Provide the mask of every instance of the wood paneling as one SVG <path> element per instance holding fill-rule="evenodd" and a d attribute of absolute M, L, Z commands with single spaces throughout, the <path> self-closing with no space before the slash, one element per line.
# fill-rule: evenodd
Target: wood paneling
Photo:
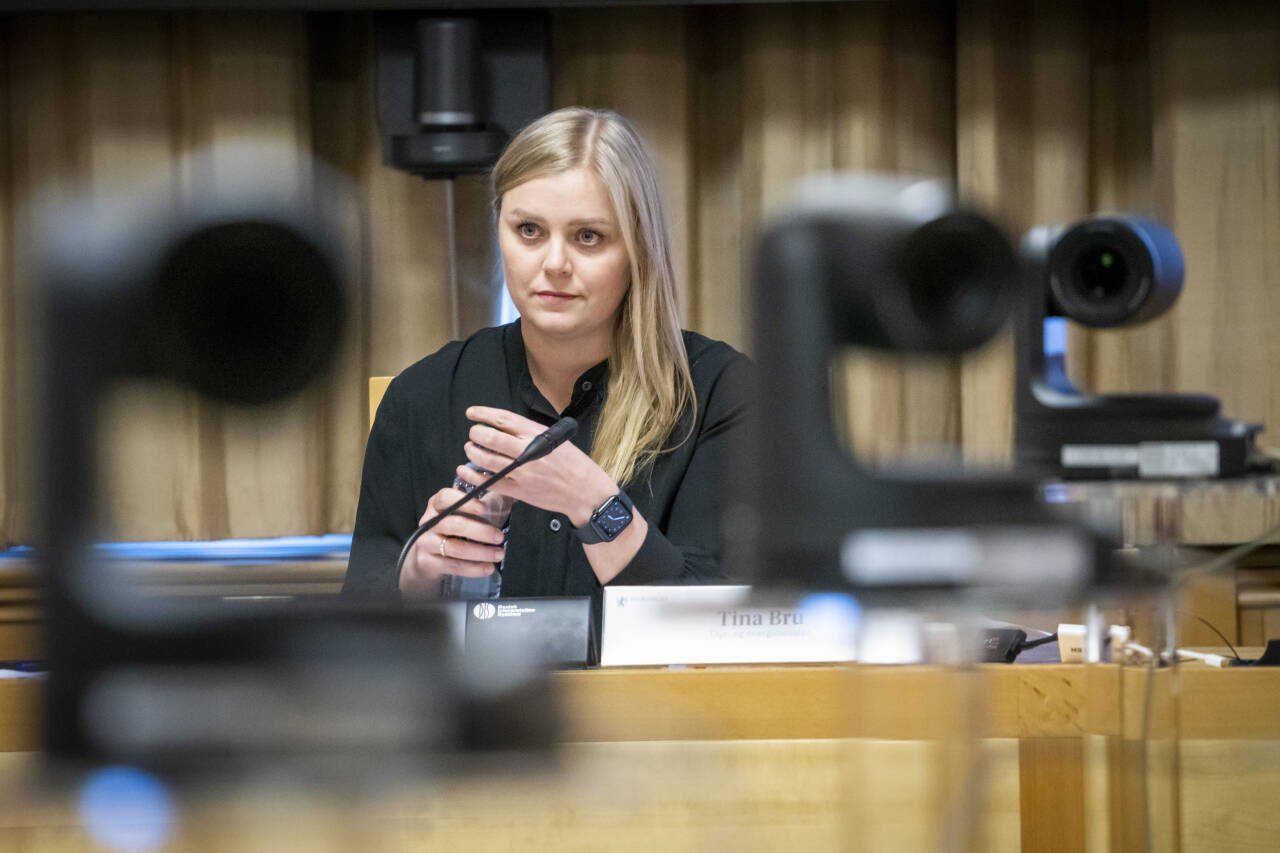
<path fill-rule="evenodd" d="M 555 12 L 552 29 L 553 107 L 582 106 L 616 110 L 632 121 L 649 147 L 657 167 L 668 216 L 673 263 L 678 281 L 686 284 L 682 291 L 683 316 L 689 316 L 689 291 L 694 169 L 691 100 L 691 51 L 699 48 L 688 41 L 691 29 L 689 9 L 662 6 L 655 7 L 562 11 Z"/>
<path fill-rule="evenodd" d="M 12 514 L 14 500 L 18 492 L 16 409 L 19 396 L 16 379 L 17 361 L 15 354 L 15 316 L 16 304 L 14 288 L 0 284 L 0 547 L 5 546 L 14 529 Z M 0 273 L 11 268 L 13 214 L 12 205 L 6 202 L 13 197 L 12 159 L 9 134 L 0 132 Z M 0 115 L 12 115 L 12 78 L 10 62 L 0 60 Z M 0 57 L 11 57 L 13 52 L 10 28 L 0 27 Z"/>
<path fill-rule="evenodd" d="M 1280 76 L 1280 6 L 1234 1 L 1208 9 L 1193 3 L 1153 4 L 1156 179 L 1166 218 L 1183 245 L 1187 267 L 1187 283 L 1173 314 L 1175 390 L 1210 391 L 1221 397 L 1226 414 L 1245 420 L 1280 425 L 1280 385 L 1276 384 L 1280 347 L 1273 329 L 1280 305 L 1276 282 L 1280 274 Z"/>
<path fill-rule="evenodd" d="M 1015 236 L 1032 224 L 1070 221 L 1096 209 L 1129 209 L 1169 220 L 1187 250 L 1186 293 L 1169 316 L 1137 330 L 1072 333 L 1071 368 L 1080 384 L 1100 390 L 1206 390 L 1221 395 L 1227 415 L 1265 421 L 1280 417 L 1280 348 L 1271 332 L 1280 250 L 1280 17 L 1276 4 L 1235 0 L 1209 11 L 1188 0 L 1081 5 L 1032 0 L 881 2 L 557 10 L 552 17 L 553 102 L 612 107 L 631 117 L 654 149 L 668 206 L 689 327 L 751 350 L 751 245 L 760 226 L 789 201 L 794 179 L 816 170 L 867 169 L 955 179 L 964 197 L 987 208 Z M 36 457 L 31 398 L 33 219 L 37 198 L 58 187 L 114 191 L 150 172 L 178 198 L 193 185 L 181 157 L 209 145 L 225 169 L 232 147 L 253 142 L 285 181 L 306 182 L 298 166 L 309 152 L 324 157 L 351 187 L 346 223 L 356 307 L 337 373 L 310 396 L 252 422 L 181 393 L 123 390 L 106 409 L 109 501 L 117 535 L 136 538 L 188 538 L 344 531 L 353 519 L 367 415 L 364 393 L 368 376 L 394 374 L 450 337 L 447 187 L 385 167 L 374 114 L 373 28 L 367 14 L 15 15 L 2 20 L 0 150 L 0 407 L 0 540 L 29 540 L 31 494 L 21 486 L 20 467 Z M 842 352 L 834 362 L 838 429 L 867 462 L 962 456 L 967 462 L 1007 465 L 1012 433 L 1012 350 L 1006 335 L 965 358 L 914 362 Z M 475 176 L 452 185 L 465 327 L 481 325 L 498 279 L 485 180 Z"/>

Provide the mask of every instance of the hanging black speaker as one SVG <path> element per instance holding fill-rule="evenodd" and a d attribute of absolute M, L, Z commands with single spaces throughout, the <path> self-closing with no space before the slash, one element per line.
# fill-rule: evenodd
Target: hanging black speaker
<path fill-rule="evenodd" d="M 474 19 L 431 18 L 419 20 L 415 25 L 415 112 L 418 123 L 424 128 L 465 129 L 483 125 L 485 119 L 480 81 L 479 54 L 479 23 Z"/>
<path fill-rule="evenodd" d="M 425 17 L 390 14 L 378 19 L 378 80 L 379 122 L 385 141 L 385 159 L 389 165 L 432 179 L 487 171 L 497 159 L 512 134 L 549 109 L 546 15 L 542 12 L 505 11 L 501 16 L 487 13 Z"/>

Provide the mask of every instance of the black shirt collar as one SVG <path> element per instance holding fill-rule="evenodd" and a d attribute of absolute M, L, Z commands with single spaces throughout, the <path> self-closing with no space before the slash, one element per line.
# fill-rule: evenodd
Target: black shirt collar
<path fill-rule="evenodd" d="M 525 407 L 525 411 L 520 413 L 551 424 L 562 415 L 577 417 L 603 400 L 609 375 L 607 358 L 585 371 L 577 378 L 570 403 L 563 413 L 557 413 L 533 382 L 529 369 L 521 329 L 521 321 L 518 319 L 504 328 L 503 341 L 512 399 Z"/>

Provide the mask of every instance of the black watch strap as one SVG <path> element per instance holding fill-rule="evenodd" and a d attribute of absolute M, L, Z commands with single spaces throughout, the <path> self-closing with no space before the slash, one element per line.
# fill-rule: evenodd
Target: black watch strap
<path fill-rule="evenodd" d="M 613 541 L 631 522 L 634 515 L 633 503 L 623 490 L 610 497 L 595 510 L 585 525 L 573 528 L 575 534 L 584 545 Z"/>

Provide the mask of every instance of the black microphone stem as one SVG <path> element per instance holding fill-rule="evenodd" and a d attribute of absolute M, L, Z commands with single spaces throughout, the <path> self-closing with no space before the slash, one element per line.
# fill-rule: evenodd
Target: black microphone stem
<path fill-rule="evenodd" d="M 460 499 L 421 525 L 408 537 L 397 560 L 395 573 L 398 581 L 405 559 L 417 540 L 445 518 L 453 514 L 466 503 L 485 494 L 487 488 L 507 475 L 516 468 L 548 453 L 565 440 L 572 436 L 578 424 L 570 418 L 563 418 L 546 431 L 534 437 L 521 455 L 499 471 L 490 476 L 478 486 L 470 490 Z M 552 442 L 544 446 L 539 442 Z"/>
<path fill-rule="evenodd" d="M 415 542 L 424 534 L 445 518 L 455 513 L 461 506 L 482 495 L 489 486 L 509 473 L 521 464 L 521 460 L 515 460 L 474 489 L 466 493 L 462 498 L 419 526 L 407 540 L 398 558 L 396 566 L 396 575 L 399 579 L 403 564 Z"/>

